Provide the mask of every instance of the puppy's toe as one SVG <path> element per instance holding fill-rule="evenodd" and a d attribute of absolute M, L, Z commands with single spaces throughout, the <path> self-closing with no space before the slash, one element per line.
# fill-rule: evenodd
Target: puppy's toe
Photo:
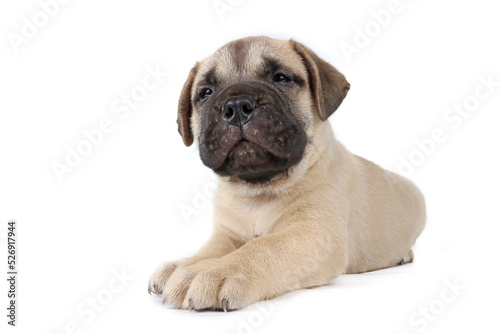
<path fill-rule="evenodd" d="M 414 256 L 414 254 L 412 250 L 410 249 L 409 253 L 403 258 L 399 264 L 402 265 L 406 263 L 410 263 L 413 262 Z"/>
<path fill-rule="evenodd" d="M 187 268 L 178 268 L 170 277 L 164 287 L 162 296 L 164 305 L 166 303 L 179 308 L 183 306 L 187 309 L 189 305 L 183 305 L 183 302 L 185 299 L 186 294 L 191 284 L 192 280 L 196 277 L 196 273 L 191 271 Z"/>
<path fill-rule="evenodd" d="M 171 275 L 177 267 L 177 264 L 174 262 L 165 262 L 157 268 L 150 278 L 148 284 L 148 294 L 154 293 L 160 296 L 163 292 L 164 287 L 167 281 Z"/>
<path fill-rule="evenodd" d="M 187 292 L 183 303 L 182 308 L 199 310 L 210 309 L 220 309 L 221 307 L 218 302 L 218 295 L 220 287 L 224 281 L 224 277 L 216 274 L 201 272 L 193 279 Z"/>
<path fill-rule="evenodd" d="M 246 281 L 246 280 L 240 277 L 231 277 L 224 280 L 224 281 L 219 290 L 218 299 L 220 307 L 223 311 L 235 310 L 244 308 L 258 300 L 258 298 L 252 298 L 252 295 L 249 290 L 249 286 Z"/>

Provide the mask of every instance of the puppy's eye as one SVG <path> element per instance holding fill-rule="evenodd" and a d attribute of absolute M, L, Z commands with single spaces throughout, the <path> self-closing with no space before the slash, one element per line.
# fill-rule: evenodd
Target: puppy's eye
<path fill-rule="evenodd" d="M 276 82 L 290 82 L 291 80 L 290 78 L 285 75 L 281 73 L 277 73 L 273 78 L 273 81 Z"/>
<path fill-rule="evenodd" d="M 208 88 L 206 88 L 202 90 L 199 95 L 201 99 L 204 99 L 209 96 L 213 93 L 212 89 Z"/>

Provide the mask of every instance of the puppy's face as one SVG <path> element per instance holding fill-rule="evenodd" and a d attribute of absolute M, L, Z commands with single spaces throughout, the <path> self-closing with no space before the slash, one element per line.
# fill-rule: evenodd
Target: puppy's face
<path fill-rule="evenodd" d="M 297 42 L 276 40 L 265 37 L 252 37 L 231 42 L 193 68 L 181 94 L 179 105 L 179 129 L 185 144 L 189 146 L 196 137 L 202 162 L 221 176 L 229 177 L 232 181 L 254 185 L 266 184 L 277 178 L 286 178 L 290 169 L 300 163 L 311 140 L 310 135 L 314 118 L 325 120 L 337 109 L 349 89 L 349 85 L 342 74 Z"/>

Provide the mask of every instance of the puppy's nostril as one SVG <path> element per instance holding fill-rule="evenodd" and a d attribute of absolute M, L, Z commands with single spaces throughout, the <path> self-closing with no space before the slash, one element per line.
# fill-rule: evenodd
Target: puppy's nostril
<path fill-rule="evenodd" d="M 242 111 L 246 114 L 250 114 L 254 109 L 253 106 L 247 103 L 245 103 L 242 107 Z"/>
<path fill-rule="evenodd" d="M 223 113 L 223 117 L 227 119 L 229 119 L 233 117 L 234 113 L 234 111 L 232 107 L 226 107 L 225 109 L 224 107 Z"/>

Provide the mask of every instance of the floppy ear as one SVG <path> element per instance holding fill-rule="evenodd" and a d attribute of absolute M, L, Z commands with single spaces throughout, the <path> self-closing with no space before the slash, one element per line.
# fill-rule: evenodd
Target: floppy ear
<path fill-rule="evenodd" d="M 342 73 L 341 73 L 331 65 L 316 55 L 313 51 L 301 44 L 292 40 L 290 42 L 293 48 L 301 57 L 307 70 L 309 84 L 314 101 L 321 120 L 325 121 L 340 105 L 350 89 L 350 85 Z"/>
<path fill-rule="evenodd" d="M 193 142 L 194 139 L 191 127 L 192 103 L 192 99 L 191 92 L 194 80 L 198 70 L 198 62 L 191 70 L 187 80 L 184 85 L 179 99 L 178 108 L 178 117 L 177 121 L 178 125 L 178 130 L 182 137 L 183 141 L 186 146 L 190 146 Z"/>

